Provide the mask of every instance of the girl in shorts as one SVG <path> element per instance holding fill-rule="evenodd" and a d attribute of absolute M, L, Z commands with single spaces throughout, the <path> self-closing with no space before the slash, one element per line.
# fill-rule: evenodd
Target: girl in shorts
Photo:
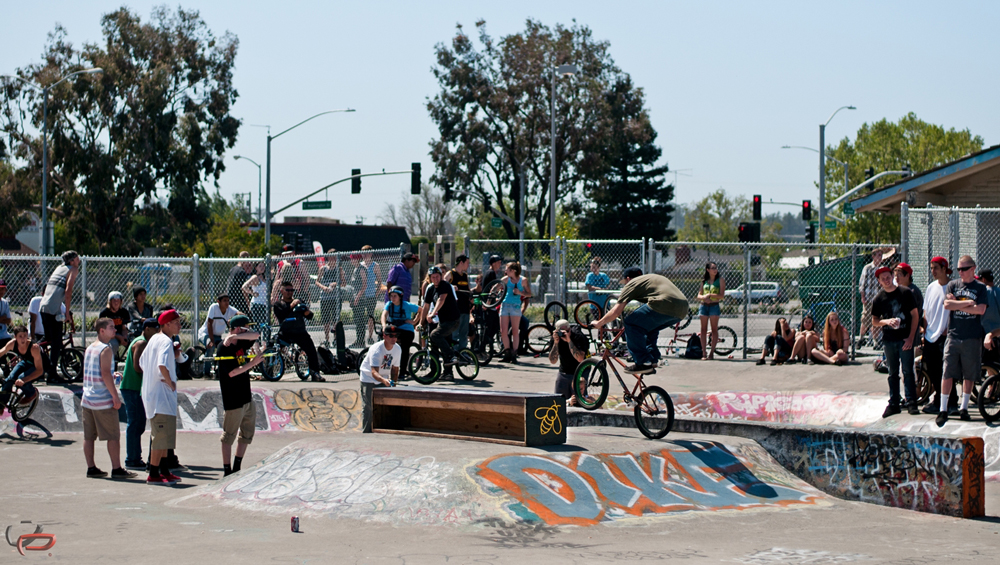
<path fill-rule="evenodd" d="M 501 337 L 504 349 L 502 361 L 512 363 L 516 362 L 516 346 L 519 342 L 519 336 L 522 298 L 528 298 L 532 296 L 528 280 L 521 276 L 521 264 L 515 261 L 507 264 L 505 268 L 505 275 L 500 282 L 505 285 L 506 293 L 501 304 L 500 317 L 500 325 Z M 508 335 L 509 329 L 512 335 Z"/>
<path fill-rule="evenodd" d="M 724 297 L 725 289 L 725 283 L 718 271 L 717 263 L 709 262 L 705 268 L 701 293 L 697 297 L 701 304 L 699 311 L 701 326 L 700 338 L 703 350 L 703 360 L 713 359 L 718 339 L 718 325 L 721 312 L 720 303 Z M 711 324 L 712 336 L 711 350 L 706 343 L 706 336 L 709 324 Z"/>

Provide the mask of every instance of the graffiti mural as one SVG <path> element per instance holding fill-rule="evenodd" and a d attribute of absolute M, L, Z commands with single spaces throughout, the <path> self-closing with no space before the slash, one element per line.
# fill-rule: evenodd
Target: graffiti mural
<path fill-rule="evenodd" d="M 506 507 L 515 518 L 527 521 L 539 521 L 552 525 L 566 524 L 588 525 L 625 518 L 680 512 L 714 510 L 737 510 L 819 504 L 823 497 L 801 482 L 762 482 L 751 469 L 749 460 L 733 454 L 724 445 L 714 442 L 675 442 L 673 447 L 650 453 L 593 454 L 579 453 L 563 456 L 512 454 L 495 456 L 475 466 L 473 472 L 492 494 L 512 497 L 515 502 Z"/>
<path fill-rule="evenodd" d="M 712 393 L 684 393 L 672 395 L 677 417 L 713 418 L 800 424 L 860 427 L 879 420 L 885 404 L 885 395 L 816 393 L 732 392 L 716 392 Z"/>
<path fill-rule="evenodd" d="M 360 393 L 356 390 L 337 390 L 315 388 L 298 390 L 279 390 L 274 393 L 274 404 L 278 409 L 289 413 L 290 421 L 295 428 L 302 431 L 329 432 L 361 429 L 360 411 Z"/>

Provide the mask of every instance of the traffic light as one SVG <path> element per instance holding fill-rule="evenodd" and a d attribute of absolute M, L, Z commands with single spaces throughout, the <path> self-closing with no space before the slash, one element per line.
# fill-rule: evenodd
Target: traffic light
<path fill-rule="evenodd" d="M 869 167 L 864 170 L 864 178 L 867 183 L 871 178 L 875 176 L 875 171 L 874 167 Z M 874 183 L 870 183 L 867 187 L 870 191 L 874 189 Z"/>
<path fill-rule="evenodd" d="M 811 220 L 812 209 L 810 200 L 802 200 L 802 218 L 805 222 Z"/>
<path fill-rule="evenodd" d="M 492 211 L 491 201 L 489 197 L 484 197 L 483 202 L 484 211 L 487 213 L 491 213 Z"/>
<path fill-rule="evenodd" d="M 760 224 L 755 222 L 741 222 L 739 225 L 739 242 L 760 242 Z"/>
<path fill-rule="evenodd" d="M 361 179 L 357 176 L 361 174 L 361 169 L 352 169 L 351 173 L 352 177 L 351 186 L 351 194 L 361 194 Z"/>
<path fill-rule="evenodd" d="M 912 176 L 912 170 L 911 165 L 908 163 L 900 170 L 905 171 L 901 178 L 906 178 L 910 176 Z"/>
<path fill-rule="evenodd" d="M 808 243 L 815 243 L 815 232 L 816 224 L 808 223 L 805 229 L 805 238 Z"/>
<path fill-rule="evenodd" d="M 411 195 L 419 195 L 421 190 L 421 163 L 411 163 Z"/>
<path fill-rule="evenodd" d="M 752 210 L 752 217 L 753 221 L 757 222 L 761 221 L 761 203 L 762 205 L 761 195 L 753 195 Z"/>

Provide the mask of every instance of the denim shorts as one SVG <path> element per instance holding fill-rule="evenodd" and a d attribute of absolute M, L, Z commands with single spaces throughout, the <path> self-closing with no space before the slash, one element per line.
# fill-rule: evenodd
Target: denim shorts
<path fill-rule="evenodd" d="M 702 304 L 699 309 L 699 316 L 705 316 L 709 317 L 714 316 L 721 316 L 721 308 L 719 303 L 715 303 L 713 304 Z"/>
<path fill-rule="evenodd" d="M 520 305 L 504 303 L 501 304 L 500 315 L 501 317 L 505 316 L 512 317 L 517 316 L 521 316 L 521 310 Z"/>

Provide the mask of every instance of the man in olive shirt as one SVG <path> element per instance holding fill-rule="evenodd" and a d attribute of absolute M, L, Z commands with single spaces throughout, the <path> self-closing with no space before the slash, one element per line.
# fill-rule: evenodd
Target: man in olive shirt
<path fill-rule="evenodd" d="M 625 369 L 632 374 L 645 374 L 654 372 L 660 355 L 657 345 L 659 331 L 677 324 L 681 318 L 687 315 L 689 307 L 687 299 L 679 289 L 667 278 L 656 274 L 643 275 L 639 267 L 630 267 L 624 271 L 624 285 L 618 299 L 617 304 L 600 319 L 591 324 L 598 329 L 617 318 L 624 310 L 626 304 L 633 300 L 645 303 L 623 319 L 627 346 L 634 363 Z"/>

